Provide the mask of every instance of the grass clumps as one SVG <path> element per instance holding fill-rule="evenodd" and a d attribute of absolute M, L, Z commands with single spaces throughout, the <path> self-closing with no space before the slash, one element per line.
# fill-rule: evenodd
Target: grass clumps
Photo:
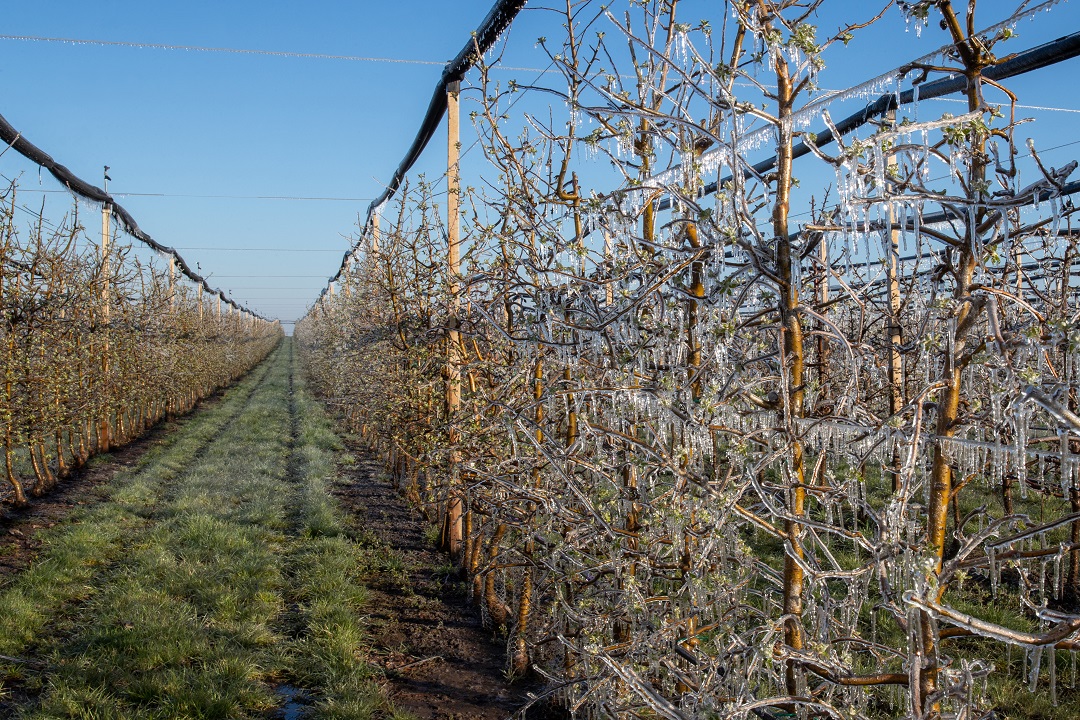
<path fill-rule="evenodd" d="M 280 610 L 281 574 L 277 555 L 282 545 L 281 520 L 286 515 L 282 491 L 285 440 L 274 443 L 270 436 L 288 436 L 289 414 L 283 399 L 287 369 L 279 362 L 271 365 L 233 420 L 219 428 L 212 441 L 190 459 L 185 469 L 157 502 L 141 507 L 148 520 L 138 536 L 127 537 L 127 551 L 113 571 L 99 578 L 91 597 L 45 641 L 50 671 L 44 679 L 40 705 L 23 712 L 24 717 L 207 718 L 258 717 L 278 703 L 264 679 L 270 650 L 278 640 L 270 625 Z"/>
<path fill-rule="evenodd" d="M 389 718 L 404 720 L 408 717 L 390 707 L 377 683 L 379 671 L 364 660 L 368 639 L 362 614 L 368 596 L 361 579 L 367 564 L 365 550 L 350 537 L 348 526 L 329 491 L 336 476 L 336 457 L 344 448 L 322 408 L 308 393 L 302 377 L 294 381 L 293 399 L 297 421 L 294 453 L 297 535 L 288 563 L 299 631 L 287 657 L 289 673 L 300 686 L 318 688 L 322 699 L 312 708 L 311 717 L 327 720 L 363 720 Z"/>
<path fill-rule="evenodd" d="M 44 627 L 60 615 L 66 605 L 85 599 L 94 592 L 93 578 L 118 559 L 126 547 L 136 544 L 146 527 L 155 507 L 169 484 L 177 480 L 195 455 L 240 411 L 261 379 L 261 373 L 255 373 L 226 393 L 222 401 L 188 419 L 181 428 L 143 455 L 134 468 L 119 473 L 110 484 L 103 501 L 75 512 L 68 522 L 40 534 L 43 543 L 38 562 L 0 588 L 0 655 L 19 656 L 38 636 Z"/>
<path fill-rule="evenodd" d="M 15 710 L 19 718 L 150 718 L 264 718 L 283 702 L 278 685 L 299 686 L 313 703 L 304 718 L 398 719 L 377 683 L 378 671 L 365 661 L 368 640 L 362 616 L 366 593 L 362 584 L 363 552 L 351 538 L 328 490 L 335 479 L 335 457 L 342 447 L 323 412 L 293 380 L 293 362 L 288 342 L 273 355 L 266 366 L 210 411 L 191 419 L 175 439 L 147 455 L 136 470 L 117 478 L 103 501 L 81 512 L 74 522 L 51 533 L 42 560 L 0 593 L 0 654 L 31 657 L 32 662 L 0 665 L 0 678 L 16 683 L 30 700 Z"/>

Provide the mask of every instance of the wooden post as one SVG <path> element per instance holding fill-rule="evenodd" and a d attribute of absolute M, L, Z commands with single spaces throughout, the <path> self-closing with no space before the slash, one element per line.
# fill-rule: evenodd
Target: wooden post
<path fill-rule="evenodd" d="M 110 317 L 109 291 L 110 259 L 111 227 L 111 204 L 103 203 L 102 210 L 101 247 L 102 269 L 102 310 L 104 319 L 107 324 Z"/>
<path fill-rule="evenodd" d="M 889 305 L 888 327 L 890 354 L 888 373 L 890 388 L 890 413 L 896 415 L 904 405 L 903 359 L 901 354 L 902 336 L 900 318 L 901 301 L 899 279 L 899 241 L 900 231 L 897 227 L 897 220 L 895 210 L 890 204 L 889 210 L 890 230 L 890 240 L 887 273 Z M 892 462 L 893 492 L 900 491 L 902 463 L 898 446 L 893 452 Z M 895 155 L 890 155 L 887 162 L 890 167 L 897 165 Z M 891 124 L 895 127 L 895 109 L 888 114 Z M 886 188 L 881 188 L 883 194 Z"/>
<path fill-rule="evenodd" d="M 175 256 L 171 255 L 169 257 L 169 304 L 171 312 L 175 312 L 176 306 L 176 292 L 175 287 L 176 265 L 176 260 Z"/>
<path fill-rule="evenodd" d="M 379 252 L 380 230 L 380 219 L 377 209 L 372 215 L 372 230 L 370 242 L 371 242 L 371 250 L 372 254 L 376 254 Z"/>
<path fill-rule="evenodd" d="M 447 346 L 446 414 L 450 429 L 449 438 L 452 448 L 451 461 L 453 469 L 451 483 L 460 459 L 455 446 L 459 439 L 453 420 L 461 404 L 461 370 L 459 322 L 460 266 L 460 153 L 459 104 L 460 82 L 455 81 L 447 85 L 448 120 L 447 195 L 448 264 L 450 311 Z M 456 487 L 451 486 L 447 505 L 448 549 L 452 557 L 459 557 L 462 542 L 462 503 Z"/>
<path fill-rule="evenodd" d="M 819 257 L 820 269 L 815 275 L 815 281 L 817 285 L 817 300 L 820 314 L 825 315 L 830 297 L 829 283 L 831 275 L 828 240 L 824 233 L 819 242 Z M 823 322 L 820 328 L 823 332 L 816 338 L 819 385 L 821 389 L 820 394 L 821 398 L 831 398 L 828 387 L 830 378 L 829 367 L 829 351 L 828 340 L 825 334 L 828 330 Z"/>
<path fill-rule="evenodd" d="M 102 345 L 102 379 L 106 391 L 104 399 L 108 400 L 110 364 L 109 359 L 110 347 L 108 331 L 108 327 L 110 320 L 110 284 L 111 266 L 110 262 L 111 222 L 112 206 L 107 201 L 102 207 L 101 246 L 101 257 L 102 261 L 101 274 L 101 293 L 103 326 L 105 335 Z M 106 452 L 111 448 L 111 431 L 108 417 L 109 413 L 107 408 L 99 421 L 98 430 L 99 451 Z"/>

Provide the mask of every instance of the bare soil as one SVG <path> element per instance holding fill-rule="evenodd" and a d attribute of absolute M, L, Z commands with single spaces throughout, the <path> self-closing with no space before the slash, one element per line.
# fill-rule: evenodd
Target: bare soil
<path fill-rule="evenodd" d="M 567 717 L 542 703 L 530 704 L 529 694 L 542 694 L 542 686 L 529 678 L 509 682 L 505 672 L 506 642 L 482 626 L 477 609 L 471 606 L 465 581 L 451 569 L 448 557 L 433 548 L 427 523 L 418 512 L 379 472 L 378 462 L 364 450 L 353 447 L 358 463 L 345 471 L 352 483 L 336 487 L 335 493 L 346 512 L 354 516 L 361 531 L 397 552 L 404 559 L 407 575 L 389 573 L 365 581 L 372 594 L 368 608 L 373 638 L 373 658 L 385 671 L 393 704 L 425 720 L 502 720 L 513 717 L 542 720 Z"/>

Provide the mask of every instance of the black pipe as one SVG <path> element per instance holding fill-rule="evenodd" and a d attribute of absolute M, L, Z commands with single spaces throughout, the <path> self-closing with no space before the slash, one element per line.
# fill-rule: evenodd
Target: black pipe
<path fill-rule="evenodd" d="M 446 90 L 449 80 L 460 80 L 475 61 L 475 45 L 471 41 L 446 68 L 436 87 L 420 130 L 406 156 L 398 167 L 386 189 L 368 208 L 365 229 L 370 226 L 374 209 L 392 196 L 434 133 L 446 110 Z M 997 81 L 1013 77 L 1046 67 L 1080 55 L 1080 33 L 1074 33 L 1016 54 L 982 71 L 982 76 Z M 841 136 L 900 106 L 913 103 L 915 99 L 914 88 L 899 93 L 887 93 L 833 126 Z M 481 52 L 486 52 L 528 0 L 500 0 L 492 9 L 477 32 L 477 43 L 482 39 Z M 919 86 L 919 100 L 938 98 L 966 90 L 968 79 L 962 73 L 955 74 Z M 744 177 L 765 173 L 774 168 L 777 160 L 775 155 L 752 166 L 744 173 Z M 836 140 L 832 130 L 828 129 L 816 134 L 815 145 L 820 148 Z M 699 197 L 715 193 L 718 187 L 734 178 L 729 176 L 719 181 L 707 184 L 700 192 Z M 328 286 L 339 279 L 351 255 L 352 251 L 344 254 L 339 270 L 328 280 Z M 809 146 L 802 142 L 793 147 L 793 159 L 811 153 Z M 657 202 L 657 210 L 670 209 L 673 200 L 666 198 Z M 315 302 L 320 301 L 327 291 L 325 287 Z"/>
<path fill-rule="evenodd" d="M 451 83 L 460 81 L 475 64 L 493 45 L 523 7 L 527 0 L 500 0 L 491 9 L 470 40 L 455 57 L 446 65 L 434 91 L 420 128 L 412 144 L 381 195 L 370 204 L 368 210 L 368 223 L 377 207 L 394 194 L 407 173 L 418 159 L 434 134 L 447 110 L 447 92 Z"/>
<path fill-rule="evenodd" d="M 382 193 L 368 207 L 365 228 L 369 227 L 376 209 L 397 191 L 405 176 L 415 163 L 438 128 L 447 110 L 447 93 L 449 85 L 454 82 L 459 82 L 484 54 L 493 46 L 500 36 L 510 25 L 528 0 L 497 0 L 473 35 L 454 58 L 445 67 L 436 85 L 420 127 L 411 145 Z M 337 273 L 329 279 L 328 285 L 338 280 L 350 256 L 351 252 L 345 254 Z M 319 299 L 326 293 L 325 288 Z"/>
<path fill-rule="evenodd" d="M 997 81 L 1003 80 L 1054 64 L 1080 55 L 1080 33 L 1074 33 L 1017 54 L 993 66 L 984 69 L 980 76 Z M 915 100 L 914 88 L 899 93 L 885 93 L 862 109 L 834 124 L 837 132 L 844 135 L 902 105 L 912 104 Z M 965 75 L 958 73 L 919 86 L 918 100 L 927 100 L 945 96 L 966 90 L 968 81 Z M 775 167 L 778 158 L 774 156 L 752 166 L 743 173 L 744 179 L 765 173 Z M 830 144 L 837 139 L 830 128 L 815 134 L 814 145 L 820 147 Z M 712 194 L 725 183 L 733 180 L 733 175 L 708 184 L 700 191 L 700 197 Z M 810 147 L 803 141 L 792 147 L 792 158 L 796 159 L 811 153 Z M 669 197 L 657 203 L 657 210 L 671 209 L 672 201 Z"/>
<path fill-rule="evenodd" d="M 104 190 L 81 179 L 43 150 L 28 140 L 0 114 L 0 140 L 24 157 L 47 170 L 62 184 L 76 195 L 111 207 L 119 222 L 129 234 L 156 251 L 173 257 L 180 268 L 181 273 L 212 296 L 216 295 L 230 306 L 265 321 L 264 317 L 247 309 L 230 299 L 219 289 L 211 288 L 205 279 L 189 267 L 184 259 L 175 249 L 160 244 L 140 228 L 130 213 L 120 205 Z"/>

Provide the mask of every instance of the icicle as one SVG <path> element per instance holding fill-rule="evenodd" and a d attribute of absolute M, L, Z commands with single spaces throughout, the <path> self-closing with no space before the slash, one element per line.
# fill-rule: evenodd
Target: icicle
<path fill-rule="evenodd" d="M 1057 708 L 1058 704 L 1056 681 L 1056 650 L 1052 647 L 1047 648 L 1049 667 L 1049 677 L 1051 700 L 1053 706 Z"/>
<path fill-rule="evenodd" d="M 1044 649 L 1043 646 L 1036 646 L 1031 653 L 1032 656 L 1030 668 L 1029 683 L 1029 691 L 1033 693 L 1036 691 L 1041 667 L 1042 655 Z"/>
<path fill-rule="evenodd" d="M 1053 563 L 1054 572 L 1053 579 L 1053 596 L 1055 600 L 1060 599 L 1062 592 L 1062 568 L 1064 552 L 1063 546 L 1055 557 Z"/>
<path fill-rule="evenodd" d="M 991 585 L 991 592 L 993 597 L 997 596 L 1000 579 L 999 567 L 996 561 L 996 549 L 993 545 L 987 547 L 987 554 Z"/>
<path fill-rule="evenodd" d="M 1068 497 L 1073 486 L 1072 477 L 1074 466 L 1070 451 L 1069 434 L 1067 430 L 1059 430 L 1061 459 L 1060 462 L 1060 481 L 1064 497 Z"/>

